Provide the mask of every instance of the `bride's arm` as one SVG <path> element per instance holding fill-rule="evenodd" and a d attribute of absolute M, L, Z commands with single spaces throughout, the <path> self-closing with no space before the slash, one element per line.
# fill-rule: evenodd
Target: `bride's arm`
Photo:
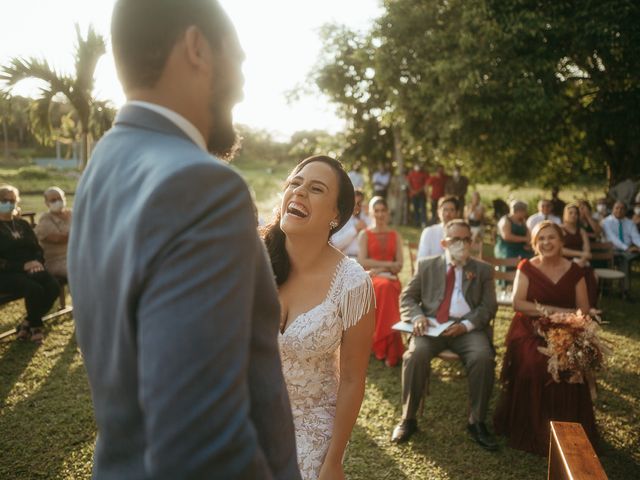
<path fill-rule="evenodd" d="M 331 479 L 336 480 L 344 478 L 342 467 L 342 461 L 345 449 L 358 415 L 364 395 L 366 374 L 370 354 L 375 318 L 375 307 L 372 301 L 370 310 L 353 326 L 344 331 L 340 351 L 340 383 L 338 388 L 336 410 L 332 435 L 327 453 L 320 472 L 319 480 Z"/>

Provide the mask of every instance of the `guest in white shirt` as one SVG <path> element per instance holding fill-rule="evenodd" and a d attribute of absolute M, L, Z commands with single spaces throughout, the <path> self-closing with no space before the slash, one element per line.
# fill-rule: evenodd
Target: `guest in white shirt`
<path fill-rule="evenodd" d="M 640 235 L 634 223 L 625 216 L 627 208 L 623 202 L 618 201 L 613 205 L 612 213 L 602 221 L 602 226 L 606 239 L 613 244 L 614 250 L 615 260 L 625 274 L 623 296 L 630 301 L 629 291 L 631 268 L 630 267 L 632 261 L 640 258 Z"/>
<path fill-rule="evenodd" d="M 423 230 L 420 238 L 417 256 L 418 260 L 431 256 L 440 255 L 444 253 L 444 249 L 441 243 L 444 237 L 443 226 L 459 216 L 458 199 L 453 196 L 444 196 L 439 199 L 438 204 L 438 215 L 440 223 L 428 227 Z"/>
<path fill-rule="evenodd" d="M 379 163 L 378 170 L 374 173 L 372 177 L 373 187 L 374 196 L 380 196 L 386 198 L 387 193 L 391 180 L 391 173 L 388 171 L 383 163 Z"/>
<path fill-rule="evenodd" d="M 532 231 L 535 226 L 539 223 L 544 220 L 549 220 L 559 225 L 562 224 L 562 220 L 558 217 L 552 214 L 552 204 L 549 200 L 541 199 L 538 203 L 538 212 L 528 217 L 526 224 L 529 231 Z"/>
<path fill-rule="evenodd" d="M 352 183 L 355 190 L 364 190 L 364 177 L 361 171 L 361 166 L 360 162 L 355 162 L 352 170 L 347 173 Z"/>
<path fill-rule="evenodd" d="M 340 250 L 346 255 L 352 258 L 358 258 L 359 249 L 358 234 L 370 225 L 371 221 L 367 214 L 362 209 L 362 205 L 364 201 L 364 193 L 359 190 L 355 190 L 355 201 L 353 214 L 346 224 L 337 232 L 331 236 L 330 243 Z"/>

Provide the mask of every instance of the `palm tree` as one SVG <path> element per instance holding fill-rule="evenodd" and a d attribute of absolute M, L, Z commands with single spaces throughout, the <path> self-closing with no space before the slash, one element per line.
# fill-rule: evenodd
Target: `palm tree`
<path fill-rule="evenodd" d="M 75 46 L 75 77 L 68 75 L 60 74 L 51 68 L 45 59 L 15 57 L 6 65 L 1 68 L 0 79 L 5 80 L 8 86 L 13 86 L 22 80 L 29 78 L 34 78 L 44 81 L 47 85 L 41 88 L 41 97 L 35 100 L 32 113 L 39 124 L 44 127 L 46 131 L 51 132 L 51 126 L 50 113 L 54 97 L 60 93 L 68 100 L 77 115 L 82 144 L 81 153 L 81 165 L 83 169 L 86 165 L 88 158 L 88 136 L 90 132 L 90 121 L 92 109 L 95 101 L 92 95 L 94 84 L 94 73 L 98 60 L 106 51 L 105 39 L 94 31 L 93 26 L 89 26 L 86 37 L 82 36 L 79 27 L 76 23 L 77 42 Z"/>

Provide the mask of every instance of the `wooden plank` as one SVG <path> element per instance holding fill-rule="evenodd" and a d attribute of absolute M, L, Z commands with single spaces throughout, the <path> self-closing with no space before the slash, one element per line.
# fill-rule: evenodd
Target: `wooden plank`
<path fill-rule="evenodd" d="M 604 480 L 608 478 L 581 424 L 577 423 L 551 421 L 551 425 L 548 472 L 548 480 Z"/>

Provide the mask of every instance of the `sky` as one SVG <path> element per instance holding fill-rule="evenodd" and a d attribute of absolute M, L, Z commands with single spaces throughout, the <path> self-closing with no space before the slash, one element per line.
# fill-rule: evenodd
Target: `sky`
<path fill-rule="evenodd" d="M 242 69 L 245 77 L 244 100 L 234 110 L 235 121 L 255 128 L 268 130 L 278 139 L 286 140 L 294 132 L 300 130 L 322 129 L 333 133 L 343 128 L 343 122 L 334 115 L 335 108 L 322 95 L 308 96 L 292 104 L 287 104 L 286 93 L 299 85 L 303 85 L 322 48 L 318 32 L 320 26 L 328 22 L 336 22 L 358 30 L 367 30 L 374 19 L 382 13 L 379 0 L 325 0 L 321 1 L 289 0 L 219 0 L 235 25 L 247 58 Z M 124 103 L 125 99 L 116 75 L 109 44 L 110 17 L 114 0 L 3 0 L 3 21 L 0 30 L 0 65 L 17 56 L 35 56 L 47 59 L 56 70 L 63 72 L 73 72 L 74 23 L 78 23 L 84 33 L 90 24 L 108 40 L 107 54 L 102 57 L 96 68 L 95 94 L 100 99 L 109 99 L 118 107 Z M 24 80 L 12 93 L 33 96 L 37 94 L 37 83 Z"/>

